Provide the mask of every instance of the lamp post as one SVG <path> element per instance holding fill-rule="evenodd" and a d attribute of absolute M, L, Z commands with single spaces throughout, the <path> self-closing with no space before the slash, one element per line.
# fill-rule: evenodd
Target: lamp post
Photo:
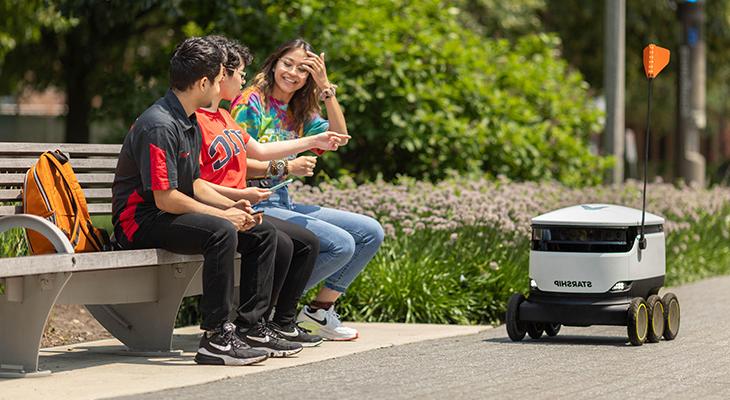
<path fill-rule="evenodd" d="M 678 110 L 677 117 L 677 142 L 675 164 L 676 176 L 682 178 L 685 182 L 705 186 L 705 160 L 700 151 L 700 132 L 706 127 L 705 93 L 706 65 L 704 35 L 704 0 L 682 0 L 677 2 L 677 15 L 682 25 L 682 36 L 679 47 L 678 56 L 679 61 L 677 99 Z"/>
<path fill-rule="evenodd" d="M 624 158 L 625 114 L 624 110 L 625 104 L 625 22 L 626 0 L 605 0 L 605 9 L 606 13 L 605 22 L 604 51 L 604 89 L 606 100 L 606 124 L 602 144 L 604 154 L 614 156 L 615 164 L 612 170 L 608 174 L 608 182 L 621 184 L 624 180 Z"/>

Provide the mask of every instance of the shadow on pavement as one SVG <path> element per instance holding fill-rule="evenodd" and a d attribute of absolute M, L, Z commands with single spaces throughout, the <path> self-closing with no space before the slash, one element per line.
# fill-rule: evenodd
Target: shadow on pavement
<path fill-rule="evenodd" d="M 176 366 L 197 366 L 193 360 L 200 338 L 200 333 L 194 334 L 177 334 L 173 336 L 173 349 L 182 350 L 182 354 L 173 356 L 167 355 L 153 356 L 127 355 L 123 354 L 125 347 L 121 345 L 97 346 L 84 346 L 74 345 L 68 346 L 69 351 L 64 351 L 63 348 L 45 349 L 40 350 L 39 367 L 55 373 L 64 371 L 77 370 L 97 366 L 115 364 L 161 365 Z"/>
<path fill-rule="evenodd" d="M 553 337 L 543 337 L 537 340 L 527 337 L 523 340 L 518 342 L 514 342 L 508 337 L 490 338 L 483 340 L 483 342 L 512 344 L 517 345 L 580 345 L 603 346 L 626 347 L 631 347 L 628 343 L 627 339 L 623 337 L 611 336 L 593 336 L 560 335 Z"/>

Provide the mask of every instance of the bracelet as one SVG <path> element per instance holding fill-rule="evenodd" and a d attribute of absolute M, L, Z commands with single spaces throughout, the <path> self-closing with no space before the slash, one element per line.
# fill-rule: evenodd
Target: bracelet
<path fill-rule="evenodd" d="M 336 90 L 338 86 L 333 84 L 330 84 L 330 86 L 324 89 L 322 89 L 319 95 L 319 99 L 322 101 L 336 96 Z"/>

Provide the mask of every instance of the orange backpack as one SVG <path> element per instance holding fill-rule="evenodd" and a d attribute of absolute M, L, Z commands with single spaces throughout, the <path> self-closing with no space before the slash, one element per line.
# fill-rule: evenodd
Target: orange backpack
<path fill-rule="evenodd" d="M 92 225 L 85 197 L 71 166 L 68 157 L 59 150 L 43 152 L 38 161 L 27 171 L 23 192 L 23 203 L 24 213 L 33 214 L 47 219 L 56 225 L 65 233 L 76 252 L 85 252 L 109 250 L 109 236 L 104 230 L 96 228 Z M 31 254 L 39 254 L 56 253 L 53 245 L 40 234 L 32 230 L 26 229 Z"/>

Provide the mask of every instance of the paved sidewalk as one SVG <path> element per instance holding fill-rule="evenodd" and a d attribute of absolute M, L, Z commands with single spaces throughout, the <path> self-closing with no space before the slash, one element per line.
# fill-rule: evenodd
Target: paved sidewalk
<path fill-rule="evenodd" d="M 174 347 L 184 350 L 182 357 L 168 358 L 152 358 L 121 356 L 113 353 L 122 349 L 117 340 L 106 340 L 42 350 L 40 360 L 41 368 L 53 371 L 52 376 L 11 380 L 0 378 L 0 399 L 65 399 L 93 399 L 137 394 L 206 383 L 332 359 L 370 350 L 441 338 L 472 334 L 491 328 L 483 326 L 458 326 L 415 324 L 373 324 L 347 323 L 359 330 L 361 337 L 353 342 L 327 342 L 313 349 L 306 349 L 294 357 L 283 359 L 270 359 L 258 365 L 241 367 L 207 366 L 196 366 L 192 359 L 197 348 L 200 332 L 196 326 L 175 330 Z"/>
<path fill-rule="evenodd" d="M 227 397 L 249 399 L 529 399 L 730 399 L 730 275 L 693 283 L 672 290 L 679 296 L 682 309 L 680 331 L 676 340 L 635 347 L 626 344 L 626 327 L 564 328 L 556 338 L 510 342 L 503 326 L 477 334 L 375 350 L 346 357 L 202 385 L 138 396 L 135 400 L 160 399 L 180 400 Z"/>

